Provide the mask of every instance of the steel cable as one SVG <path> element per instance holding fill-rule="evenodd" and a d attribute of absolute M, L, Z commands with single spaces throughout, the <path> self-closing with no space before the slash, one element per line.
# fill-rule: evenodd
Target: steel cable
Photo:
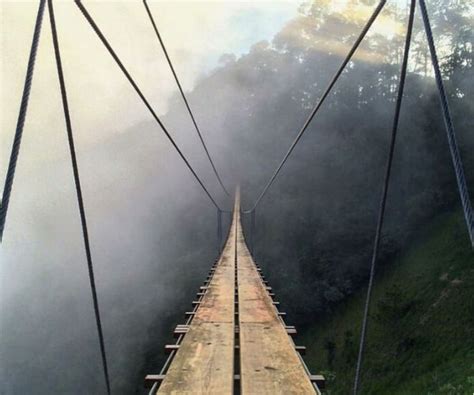
<path fill-rule="evenodd" d="M 82 192 L 79 173 L 72 128 L 64 76 L 62 65 L 57 31 L 52 0 L 48 0 L 48 5 L 56 63 L 65 120 L 73 173 L 81 222 L 88 269 L 89 278 L 95 316 L 99 340 L 100 350 L 106 386 L 107 394 L 111 393 L 110 381 L 108 371 L 107 360 L 98 299 L 97 293 L 91 252 L 88 233 L 86 217 Z"/>
<path fill-rule="evenodd" d="M 193 175 L 196 180 L 207 195 L 216 208 L 221 209 L 217 203 L 203 183 L 183 153 L 169 133 L 167 129 L 155 112 L 142 92 L 109 43 L 93 19 L 80 0 L 75 0 L 75 3 L 96 34 L 99 38 L 123 73 L 143 102 L 155 120 L 159 125 L 170 142 Z"/>
<path fill-rule="evenodd" d="M 362 322 L 359 348 L 354 381 L 353 394 L 357 395 L 360 381 L 360 375 L 366 338 L 366 334 L 368 321 L 368 316 L 375 274 L 375 268 L 378 256 L 383 224 L 393 159 L 401 108 L 406 77 L 408 61 L 416 2 L 416 0 L 411 0 L 410 11 L 405 41 L 404 53 L 401 67 L 398 92 L 397 95 L 395 111 L 392 128 L 390 145 L 387 160 L 379 209 L 376 231 L 373 248 L 367 292 Z"/>
<path fill-rule="evenodd" d="M 348 54 L 333 77 L 325 91 L 314 108 L 301 129 L 292 143 L 284 157 L 268 182 L 254 204 L 251 209 L 244 211 L 245 214 L 255 209 L 274 181 L 287 160 L 294 149 L 307 129 L 312 120 L 322 105 L 345 68 L 362 41 L 375 20 L 383 8 L 387 0 L 381 0 L 356 40 Z"/>
<path fill-rule="evenodd" d="M 218 181 L 226 195 L 231 196 L 227 190 L 224 185 L 215 165 L 212 159 L 208 149 L 202 136 L 202 134 L 193 114 L 186 96 L 180 82 L 169 55 L 163 40 L 160 34 L 150 9 L 147 3 L 147 0 L 143 0 L 143 3 L 150 20 L 159 42 L 167 61 L 186 107 L 199 138 L 214 172 Z"/>
<path fill-rule="evenodd" d="M 27 68 L 22 96 L 17 123 L 6 176 L 3 190 L 2 199 L 0 203 L 0 242 L 2 242 L 5 225 L 7 212 L 11 194 L 22 137 L 24 125 L 26 117 L 35 65 L 36 56 L 40 38 L 43 17 L 45 5 L 45 0 L 41 0 L 39 4 L 34 30 Z"/>
<path fill-rule="evenodd" d="M 474 216 L 461 158 L 455 134 L 447 98 L 440 69 L 429 18 L 425 2 L 424 0 L 420 0 L 419 3 L 426 34 L 435 76 L 436 83 L 439 93 L 439 97 L 443 115 L 448 141 L 451 156 L 455 172 L 459 192 L 466 222 L 472 247 L 474 247 Z"/>

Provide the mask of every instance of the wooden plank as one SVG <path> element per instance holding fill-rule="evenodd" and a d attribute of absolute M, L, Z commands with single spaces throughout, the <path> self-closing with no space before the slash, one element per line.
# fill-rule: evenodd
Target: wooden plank
<path fill-rule="evenodd" d="M 259 278 L 258 271 L 245 243 L 240 222 L 240 215 L 237 217 L 237 259 L 238 277 L 240 360 L 240 377 L 241 393 L 246 395 L 307 394 L 317 394 L 298 355 L 293 342 L 287 334 L 287 329 L 279 318 L 275 303 L 269 295 L 263 280 Z"/>
<path fill-rule="evenodd" d="M 177 351 L 179 349 L 179 345 L 177 344 L 168 344 L 167 346 L 166 344 L 164 349 L 166 354 L 168 354 L 172 352 L 173 351 Z"/>
<path fill-rule="evenodd" d="M 318 386 L 318 388 L 323 389 L 325 388 L 325 383 L 326 381 L 324 376 L 322 375 L 311 375 L 310 377 L 311 381 L 316 383 Z"/>
<path fill-rule="evenodd" d="M 189 327 L 179 327 L 186 333 L 160 387 L 156 393 L 161 394 L 232 394 L 234 385 L 235 309 L 234 303 L 235 283 L 235 226 L 232 226 L 224 249 L 216 266 L 211 280 L 200 302 Z"/>

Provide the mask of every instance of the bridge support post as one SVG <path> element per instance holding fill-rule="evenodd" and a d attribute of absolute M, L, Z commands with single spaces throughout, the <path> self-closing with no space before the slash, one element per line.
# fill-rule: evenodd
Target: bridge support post
<path fill-rule="evenodd" d="M 222 248 L 222 212 L 218 207 L 217 212 L 217 237 L 218 249 L 218 253 L 220 253 Z"/>

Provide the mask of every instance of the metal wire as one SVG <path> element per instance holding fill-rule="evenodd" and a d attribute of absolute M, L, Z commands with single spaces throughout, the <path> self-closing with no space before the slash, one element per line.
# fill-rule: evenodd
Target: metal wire
<path fill-rule="evenodd" d="M 250 210 L 245 211 L 246 213 L 255 209 L 270 187 L 278 175 L 283 166 L 307 129 L 312 120 L 322 105 L 345 68 L 362 41 L 375 20 L 383 8 L 387 0 L 382 0 L 376 8 L 353 45 L 353 46 L 337 71 L 333 77 L 325 91 L 294 140 L 284 157 L 268 182 L 254 204 Z"/>
<path fill-rule="evenodd" d="M 8 167 L 3 190 L 2 199 L 0 203 L 0 242 L 2 242 L 6 219 L 14 178 L 22 137 L 23 130 L 26 117 L 34 70 L 37 51 L 39 44 L 42 23 L 45 5 L 45 0 L 41 0 L 39 4 L 34 30 L 27 68 L 23 91 L 16 128 Z"/>
<path fill-rule="evenodd" d="M 353 388 L 353 394 L 357 395 L 360 379 L 360 375 L 362 364 L 368 320 L 368 316 L 375 273 L 375 268 L 377 260 L 383 224 L 393 159 L 399 121 L 401 107 L 406 77 L 408 61 L 413 25 L 416 0 L 411 0 L 410 11 L 405 41 L 405 46 L 400 75 L 399 86 L 397 96 L 391 136 L 390 146 L 388 154 L 380 204 L 376 231 L 371 262 L 369 280 L 362 322 L 359 349 Z"/>
<path fill-rule="evenodd" d="M 73 135 L 65 82 L 60 53 L 59 44 L 52 0 L 48 0 L 48 5 L 52 34 L 54 50 L 64 112 L 73 173 L 80 215 L 89 276 L 92 297 L 95 316 L 98 334 L 107 394 L 111 393 L 110 381 L 108 371 L 106 353 L 97 293 L 95 281 L 93 265 L 89 240 L 85 211 L 82 193 L 78 166 Z"/>
<path fill-rule="evenodd" d="M 142 92 L 109 43 L 93 19 L 80 0 L 75 0 L 75 3 L 96 34 L 99 38 L 121 70 L 127 79 L 141 99 L 170 142 L 177 152 L 203 190 L 216 208 L 220 208 L 215 200 L 203 183 L 183 153 L 169 133 L 167 129 L 155 112 Z"/>
<path fill-rule="evenodd" d="M 152 25 L 167 61 L 175 80 L 181 95 L 196 131 L 210 163 L 218 181 L 226 195 L 230 196 L 229 192 L 226 189 L 218 172 L 203 138 L 202 135 L 189 104 L 171 60 L 163 40 L 160 34 L 150 9 L 148 8 L 147 0 L 143 0 L 143 3 Z"/>
<path fill-rule="evenodd" d="M 474 216 L 461 158 L 455 135 L 454 128 L 451 116 L 448 102 L 440 69 L 429 18 L 425 2 L 424 0 L 420 0 L 419 3 L 426 34 L 437 85 L 448 141 L 451 156 L 454 168 L 460 197 L 472 247 L 474 247 Z"/>

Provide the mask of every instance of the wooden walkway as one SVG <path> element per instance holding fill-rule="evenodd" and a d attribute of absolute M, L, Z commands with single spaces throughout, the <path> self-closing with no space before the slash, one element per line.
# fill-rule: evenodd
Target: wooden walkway
<path fill-rule="evenodd" d="M 153 394 L 253 394 L 257 395 L 294 394 L 302 395 L 320 393 L 316 383 L 322 377 L 310 376 L 289 334 L 296 331 L 293 327 L 287 327 L 281 318 L 269 291 L 262 278 L 260 271 L 255 264 L 245 242 L 240 219 L 240 198 L 238 193 L 235 200 L 232 223 L 225 246 L 205 285 L 201 289 L 199 301 L 194 302 L 195 311 L 187 314 L 191 317 L 186 325 L 179 325 L 175 332 L 180 338 L 177 345 L 166 346 L 175 354 L 165 374 L 147 376 L 148 384 L 161 383 L 156 391 L 157 384 L 153 388 Z"/>

